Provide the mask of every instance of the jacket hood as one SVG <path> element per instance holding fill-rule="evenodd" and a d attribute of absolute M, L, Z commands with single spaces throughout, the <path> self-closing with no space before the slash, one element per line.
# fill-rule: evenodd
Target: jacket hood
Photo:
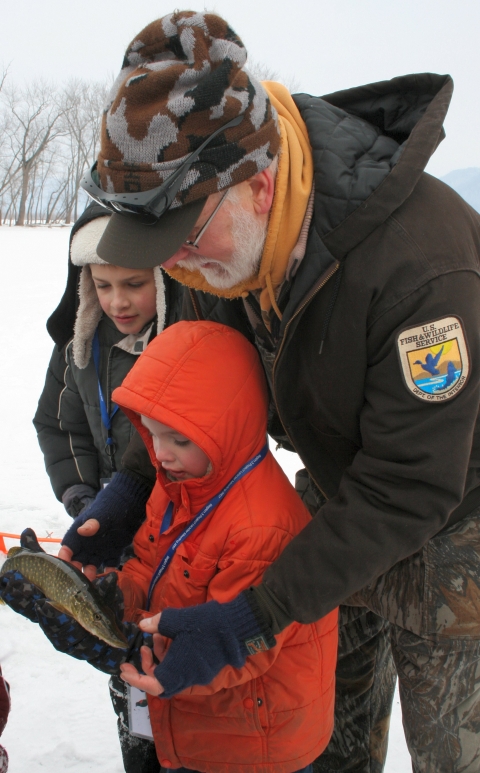
<path fill-rule="evenodd" d="M 426 73 L 408 75 L 327 95 L 321 98 L 303 94 L 294 94 L 294 100 L 306 124 L 311 146 L 314 166 L 314 214 L 307 245 L 309 260 L 301 263 L 287 304 L 283 312 L 282 329 L 297 307 L 307 300 L 318 279 L 329 272 L 401 206 L 414 189 L 429 159 L 444 136 L 443 123 L 453 91 L 453 82 L 450 76 Z"/>
<path fill-rule="evenodd" d="M 142 436 L 154 465 L 159 471 L 159 480 L 172 499 L 176 500 L 182 490 L 187 492 L 193 507 L 197 507 L 220 491 L 233 475 L 263 447 L 266 441 L 268 398 L 263 370 L 256 350 L 240 333 L 226 326 L 211 322 L 179 322 L 169 327 L 149 344 L 121 385 L 113 393 L 113 398 L 122 408 Z M 140 413 L 173 428 L 191 440 L 205 452 L 213 468 L 204 478 L 170 483 L 156 461 L 150 436 L 140 420 Z"/>

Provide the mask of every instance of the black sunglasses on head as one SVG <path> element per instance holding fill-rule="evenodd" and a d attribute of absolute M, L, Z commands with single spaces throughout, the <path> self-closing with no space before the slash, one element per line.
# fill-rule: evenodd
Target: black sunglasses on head
<path fill-rule="evenodd" d="M 147 215 L 157 220 L 170 208 L 191 166 L 197 159 L 202 150 L 219 134 L 227 129 L 232 128 L 240 124 L 244 116 L 240 115 L 215 131 L 194 151 L 184 161 L 160 186 L 143 192 L 106 193 L 95 182 L 93 176 L 96 170 L 97 161 L 93 166 L 84 176 L 80 185 L 93 200 L 110 210 L 122 214 Z"/>

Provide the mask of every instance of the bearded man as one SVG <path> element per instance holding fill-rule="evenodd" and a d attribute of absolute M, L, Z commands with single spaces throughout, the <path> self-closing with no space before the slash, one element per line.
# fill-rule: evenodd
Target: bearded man
<path fill-rule="evenodd" d="M 443 136 L 442 126 L 452 92 L 451 77 L 431 74 L 408 76 L 324 96 L 292 95 L 278 83 L 259 83 L 245 70 L 246 52 L 241 40 L 220 17 L 207 13 L 175 12 L 147 26 L 130 45 L 105 112 L 99 160 L 83 185 L 93 198 L 114 212 L 97 249 L 101 258 L 116 265 L 158 266 L 189 288 L 184 317 L 217 320 L 236 327 L 258 347 L 271 391 L 269 433 L 282 447 L 298 453 L 306 469 L 298 475 L 298 488 L 315 517 L 265 574 L 263 582 L 224 606 L 213 602 L 192 609 L 164 610 L 158 630 L 173 641 L 164 660 L 154 669 L 154 681 L 167 697 L 212 678 L 227 664 L 274 645 L 274 636 L 293 621 L 312 622 L 341 604 L 335 731 L 328 749 L 316 763 L 316 771 L 382 771 L 395 678 L 398 673 L 407 742 L 416 772 L 477 771 L 480 764 L 480 561 L 480 436 L 478 432 L 480 339 L 480 217 L 448 187 L 422 171 Z M 142 450 L 135 446 L 125 458 L 124 468 L 64 538 L 63 556 L 93 568 L 115 562 L 136 529 L 155 476 Z M 138 677 L 138 687 L 152 687 L 149 675 Z"/>

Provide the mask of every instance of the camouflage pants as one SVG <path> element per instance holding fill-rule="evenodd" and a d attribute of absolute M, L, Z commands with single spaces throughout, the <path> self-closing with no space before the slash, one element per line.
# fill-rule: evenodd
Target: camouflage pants
<path fill-rule="evenodd" d="M 126 684 L 117 676 L 112 676 L 109 683 L 111 700 L 117 717 L 117 726 L 125 773 L 160 773 L 160 764 L 158 760 L 154 743 L 148 740 L 131 735 L 128 726 L 128 701 Z"/>
<path fill-rule="evenodd" d="M 398 674 L 404 728 L 414 773 L 478 773 L 480 769 L 480 507 L 467 518 L 435 537 L 418 553 L 394 566 L 391 570 L 348 600 L 348 606 L 341 607 L 339 654 L 337 672 L 336 717 L 334 734 L 325 752 L 314 764 L 314 773 L 381 773 L 384 768 L 393 695 Z"/>

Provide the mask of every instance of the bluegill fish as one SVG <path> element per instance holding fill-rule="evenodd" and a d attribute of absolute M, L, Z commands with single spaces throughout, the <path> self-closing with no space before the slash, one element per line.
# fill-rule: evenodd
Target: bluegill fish
<path fill-rule="evenodd" d="M 18 571 L 30 582 L 40 589 L 51 604 L 76 620 L 84 629 L 115 648 L 126 648 L 128 643 L 117 623 L 114 613 L 108 604 L 113 598 L 102 598 L 95 587 L 84 574 L 72 565 L 56 557 L 46 553 L 39 547 L 33 532 L 29 528 L 28 535 L 30 548 L 22 547 L 14 547 L 9 550 L 7 558 L 0 571 L 0 577 L 10 571 Z M 112 597 L 115 593 L 115 586 L 112 586 Z"/>

